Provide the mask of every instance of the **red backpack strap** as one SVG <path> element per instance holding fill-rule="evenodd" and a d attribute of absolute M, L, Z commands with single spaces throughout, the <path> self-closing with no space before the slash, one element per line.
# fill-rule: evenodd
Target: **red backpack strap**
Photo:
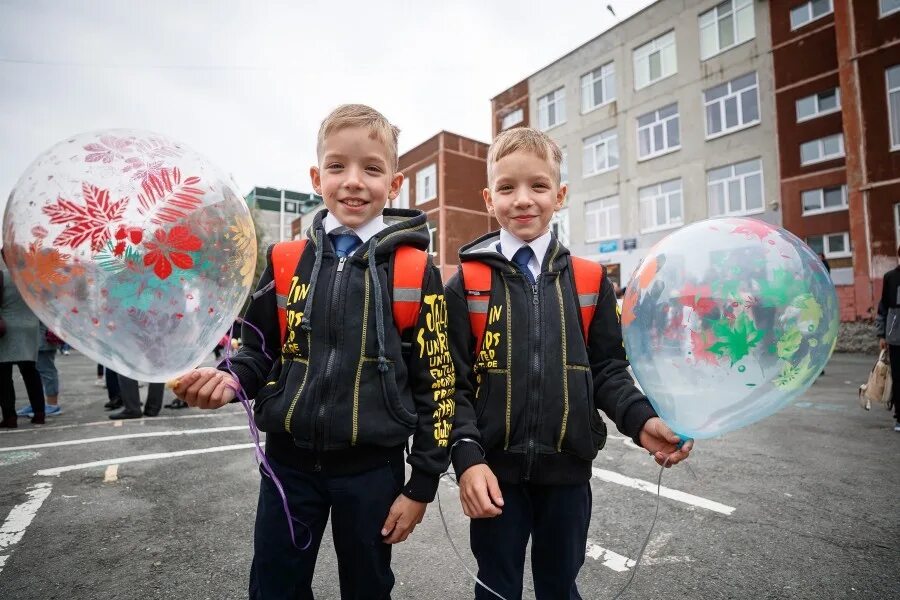
<path fill-rule="evenodd" d="M 476 359 L 482 348 L 483 339 L 487 324 L 491 292 L 492 270 L 490 266 L 482 262 L 471 260 L 461 262 L 462 276 L 468 308 L 471 332 L 476 341 L 474 352 Z"/>
<path fill-rule="evenodd" d="M 292 281 L 302 254 L 306 246 L 307 240 L 295 240 L 277 243 L 272 248 L 272 262 L 277 304 L 277 312 L 282 345 L 286 336 L 287 323 L 286 316 L 286 306 L 291 288 Z"/>
<path fill-rule="evenodd" d="M 393 274 L 393 304 L 392 308 L 395 325 L 401 336 L 416 325 L 421 305 L 423 281 L 427 263 L 427 252 L 408 245 L 400 245 L 395 252 Z"/>
<path fill-rule="evenodd" d="M 571 256 L 571 262 L 580 312 L 582 328 L 585 342 L 589 342 L 589 329 L 595 313 L 598 300 L 600 287 L 603 276 L 603 270 L 600 265 L 588 260 Z"/>

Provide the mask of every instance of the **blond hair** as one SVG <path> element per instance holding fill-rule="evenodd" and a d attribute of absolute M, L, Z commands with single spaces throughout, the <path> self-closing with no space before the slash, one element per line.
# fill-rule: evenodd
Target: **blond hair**
<path fill-rule="evenodd" d="M 520 151 L 529 152 L 550 163 L 555 173 L 557 184 L 560 184 L 560 167 L 562 159 L 562 152 L 556 142 L 544 133 L 538 130 L 528 127 L 518 127 L 501 132 L 494 140 L 489 149 L 487 157 L 487 171 L 489 184 L 493 182 L 492 166 L 506 156 Z"/>
<path fill-rule="evenodd" d="M 395 173 L 398 169 L 398 138 L 400 130 L 389 122 L 386 117 L 376 110 L 366 105 L 358 104 L 344 104 L 333 110 L 322 122 L 318 131 L 317 144 L 317 156 L 321 161 L 325 139 L 330 135 L 342 129 L 350 127 L 362 127 L 369 130 L 371 139 L 376 139 L 380 141 L 387 147 L 389 162 Z"/>

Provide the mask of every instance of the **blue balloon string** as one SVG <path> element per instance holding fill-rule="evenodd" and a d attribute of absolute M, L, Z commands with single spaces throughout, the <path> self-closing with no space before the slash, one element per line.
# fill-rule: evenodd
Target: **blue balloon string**
<path fill-rule="evenodd" d="M 231 364 L 232 349 L 230 343 L 224 348 L 225 355 L 219 366 L 224 365 L 226 370 L 231 374 L 236 386 L 231 386 L 247 414 L 250 433 L 254 446 L 256 461 L 263 474 L 271 480 L 279 493 L 287 520 L 292 545 L 299 550 L 306 550 L 310 547 L 312 540 L 312 531 L 309 526 L 292 515 L 284 488 L 281 482 L 267 458 L 261 444 L 259 430 L 255 423 L 253 416 L 252 400 L 248 397 L 240 383 L 238 376 L 232 369 Z M 308 535 L 305 545 L 298 545 L 294 526 L 294 522 L 306 529 Z M 256 331 L 262 344 L 262 352 L 268 359 L 272 360 L 266 351 L 264 339 L 259 329 L 244 318 L 241 323 L 248 325 Z M 231 327 L 229 338 L 233 340 L 234 326 Z"/>

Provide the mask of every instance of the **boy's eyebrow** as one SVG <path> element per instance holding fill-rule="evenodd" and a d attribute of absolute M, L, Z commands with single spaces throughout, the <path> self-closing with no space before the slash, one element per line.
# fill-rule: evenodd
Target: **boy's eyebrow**
<path fill-rule="evenodd" d="M 339 151 L 334 150 L 326 152 L 323 156 L 323 161 L 327 159 L 343 159 L 347 157 L 347 155 Z M 368 162 L 375 161 L 380 162 L 386 165 L 388 162 L 386 158 L 379 154 L 371 154 L 363 156 L 363 160 Z"/>

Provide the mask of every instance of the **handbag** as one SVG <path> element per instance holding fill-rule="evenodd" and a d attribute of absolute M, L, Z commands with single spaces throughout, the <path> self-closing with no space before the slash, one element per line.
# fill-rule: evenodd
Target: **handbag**
<path fill-rule="evenodd" d="M 891 409 L 892 382 L 888 358 L 888 354 L 886 350 L 881 350 L 879 357 L 872 369 L 869 375 L 867 383 L 860 386 L 858 394 L 861 407 L 866 410 L 870 410 L 873 402 L 881 405 L 887 409 Z"/>

